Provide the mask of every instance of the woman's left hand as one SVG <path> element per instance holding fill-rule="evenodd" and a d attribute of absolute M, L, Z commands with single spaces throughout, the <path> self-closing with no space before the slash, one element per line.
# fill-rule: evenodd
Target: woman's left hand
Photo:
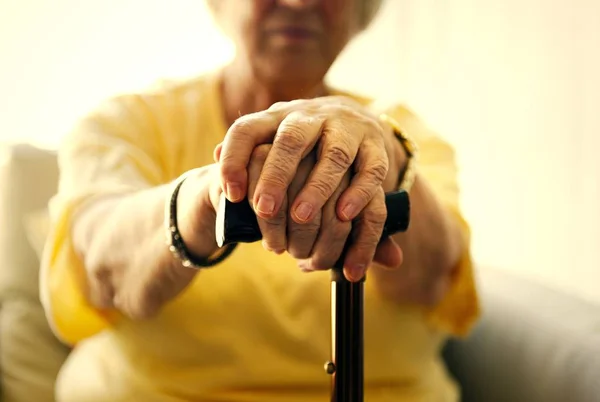
<path fill-rule="evenodd" d="M 356 219 L 356 229 L 353 235 L 353 245 L 346 254 L 345 266 L 354 271 L 364 271 L 372 261 L 382 232 L 385 216 L 380 211 L 385 208 L 383 197 L 376 197 L 382 190 L 382 183 L 390 173 L 398 177 L 396 172 L 389 172 L 390 157 L 394 153 L 387 148 L 382 124 L 356 101 L 342 97 L 325 97 L 321 98 L 276 103 L 267 110 L 240 117 L 230 128 L 223 142 L 215 151 L 215 158 L 220 164 L 222 187 L 228 199 L 233 202 L 239 202 L 247 196 L 248 186 L 248 175 L 247 168 L 254 149 L 261 144 L 273 143 L 265 163 L 251 201 L 258 216 L 269 221 L 272 231 L 263 235 L 264 244 L 272 250 L 285 250 L 285 219 L 278 215 L 288 189 L 303 158 L 317 146 L 317 162 L 306 183 L 294 200 L 290 200 L 289 210 L 292 219 L 298 223 L 310 222 L 321 209 L 339 186 L 345 174 L 352 168 L 352 182 L 339 198 L 335 209 L 340 220 L 350 221 Z"/>

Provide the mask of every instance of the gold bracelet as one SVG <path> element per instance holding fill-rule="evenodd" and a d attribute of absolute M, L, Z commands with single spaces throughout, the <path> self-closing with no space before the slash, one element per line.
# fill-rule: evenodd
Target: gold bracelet
<path fill-rule="evenodd" d="M 407 156 L 406 166 L 404 168 L 400 173 L 398 181 L 398 188 L 409 192 L 413 185 L 416 177 L 416 163 L 418 152 L 417 144 L 402 130 L 398 122 L 387 114 L 380 114 L 380 120 L 390 125 L 394 132 L 395 136 L 400 142 Z"/>

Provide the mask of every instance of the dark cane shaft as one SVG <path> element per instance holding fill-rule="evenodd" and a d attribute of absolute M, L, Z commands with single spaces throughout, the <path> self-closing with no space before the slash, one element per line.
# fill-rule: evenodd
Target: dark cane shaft
<path fill-rule="evenodd" d="M 335 267 L 332 271 L 331 299 L 332 307 L 332 360 L 330 364 L 329 372 L 333 375 L 332 393 L 331 402 L 363 401 L 364 364 L 363 357 L 364 344 L 363 333 L 363 321 L 364 279 L 354 284 L 345 278 L 341 269 Z"/>
<path fill-rule="evenodd" d="M 332 317 L 332 360 L 326 364 L 326 371 L 333 376 L 332 393 L 331 402 L 363 402 L 364 394 L 364 316 L 364 278 L 358 282 L 349 282 L 343 274 L 344 253 L 332 269 L 331 297 Z M 220 247 L 233 243 L 249 243 L 262 239 L 256 216 L 248 202 L 231 203 L 222 196 L 217 214 L 216 231 L 217 242 Z M 381 240 L 395 233 L 407 230 L 409 223 L 410 207 L 408 195 L 404 190 L 386 194 L 387 217 Z"/>

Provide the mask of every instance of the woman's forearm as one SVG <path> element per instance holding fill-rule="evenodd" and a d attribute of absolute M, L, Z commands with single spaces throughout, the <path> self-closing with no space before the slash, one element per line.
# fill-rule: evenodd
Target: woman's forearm
<path fill-rule="evenodd" d="M 165 201 L 172 190 L 172 186 L 164 185 L 130 194 L 96 199 L 76 214 L 72 228 L 74 247 L 83 260 L 87 273 L 88 295 L 90 302 L 97 308 L 116 308 L 132 318 L 144 318 L 154 315 L 162 305 L 183 290 L 193 278 L 197 271 L 182 266 L 180 261 L 173 257 L 166 244 L 164 221 Z M 208 256 L 217 249 L 213 231 L 207 229 L 207 233 L 195 233 L 195 241 L 187 243 L 191 252 L 199 257 Z M 186 197 L 186 188 L 203 184 L 195 181 L 188 186 L 184 183 L 180 191 L 179 199 Z M 179 226 L 185 239 L 186 222 L 179 221 Z M 207 216 L 211 211 L 207 208 L 198 212 Z M 207 222 L 215 217 L 203 216 L 201 220 Z"/>
<path fill-rule="evenodd" d="M 457 265 L 465 246 L 463 237 L 457 222 L 446 208 L 442 206 L 424 180 L 418 174 L 410 191 L 411 205 L 411 222 L 407 231 L 394 236 L 394 240 L 398 243 L 403 252 L 403 263 L 397 270 L 387 270 L 381 267 L 376 267 L 370 275 L 383 295 L 387 298 L 400 302 L 410 301 L 428 305 L 434 305 L 442 298 L 448 288 L 452 272 Z"/>

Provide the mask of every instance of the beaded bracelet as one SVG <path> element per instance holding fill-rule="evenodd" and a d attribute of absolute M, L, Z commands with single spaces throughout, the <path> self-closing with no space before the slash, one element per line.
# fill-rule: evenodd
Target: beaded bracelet
<path fill-rule="evenodd" d="M 181 187 L 187 176 L 188 178 L 190 171 L 176 180 L 174 189 L 170 196 L 165 203 L 165 225 L 167 245 L 174 257 L 181 261 L 182 266 L 197 269 L 212 267 L 225 260 L 234 250 L 237 246 L 237 243 L 229 244 L 221 248 L 212 255 L 207 258 L 199 258 L 192 255 L 189 251 L 179 231 L 177 220 L 177 198 Z"/>

